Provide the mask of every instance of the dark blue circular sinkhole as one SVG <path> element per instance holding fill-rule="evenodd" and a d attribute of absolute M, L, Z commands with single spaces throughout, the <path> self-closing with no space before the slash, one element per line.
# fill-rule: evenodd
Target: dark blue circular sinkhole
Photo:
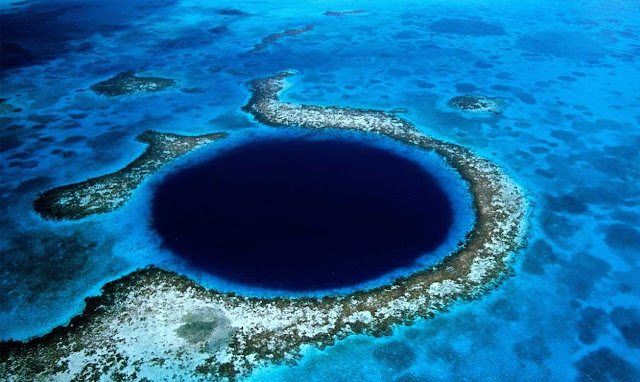
<path fill-rule="evenodd" d="M 433 176 L 417 163 L 387 150 L 348 140 L 271 139 L 251 142 L 170 175 L 157 186 L 153 199 L 152 213 L 153 223 L 165 246 L 194 266 L 227 280 L 249 286 L 296 291 L 307 291 L 347 287 L 373 280 L 398 268 L 413 266 L 416 259 L 435 249 L 444 242 L 453 223 L 453 211 L 448 197 Z"/>

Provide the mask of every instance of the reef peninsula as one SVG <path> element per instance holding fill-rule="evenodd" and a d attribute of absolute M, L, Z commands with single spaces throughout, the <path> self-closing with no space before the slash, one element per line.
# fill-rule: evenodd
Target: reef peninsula
<path fill-rule="evenodd" d="M 150 131 L 146 131 L 137 136 L 137 141 L 148 144 L 147 149 L 137 158 L 124 168 L 119 171 L 77 183 L 66 185 L 49 190 L 39 195 L 33 204 L 34 210 L 46 219 L 59 220 L 67 219 L 74 220 L 83 218 L 93 214 L 109 212 L 123 205 L 143 180 L 167 163 L 185 154 L 206 144 L 225 137 L 227 133 L 216 133 L 197 136 L 188 136 Z"/>

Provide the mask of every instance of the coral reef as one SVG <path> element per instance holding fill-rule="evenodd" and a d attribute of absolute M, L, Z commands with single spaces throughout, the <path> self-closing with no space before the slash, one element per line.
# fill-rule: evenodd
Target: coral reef
<path fill-rule="evenodd" d="M 16 107 L 6 102 L 9 99 L 5 98 L 0 98 L 0 115 L 11 113 L 16 113 L 22 111 L 22 108 Z"/>
<path fill-rule="evenodd" d="M 366 13 L 366 10 L 352 10 L 348 11 L 327 11 L 323 14 L 326 16 L 342 17 L 342 16 L 346 15 L 359 14 Z"/>
<path fill-rule="evenodd" d="M 465 95 L 461 96 L 457 96 L 448 101 L 448 106 L 459 110 L 470 112 L 488 112 L 496 114 L 500 114 L 502 112 L 503 102 L 497 98 L 493 98 L 480 95 Z"/>
<path fill-rule="evenodd" d="M 283 32 L 279 33 L 272 34 L 262 39 L 261 43 L 255 45 L 249 52 L 256 53 L 266 49 L 270 45 L 276 42 L 276 41 L 285 37 L 298 35 L 307 32 L 314 30 L 312 25 L 308 25 L 298 29 L 288 29 Z"/>
<path fill-rule="evenodd" d="M 323 107 L 282 102 L 278 95 L 293 72 L 287 71 L 272 77 L 254 80 L 250 84 L 252 97 L 243 109 L 265 124 L 272 126 L 355 130 L 380 134 L 427 151 L 434 151 L 446 160 L 468 183 L 473 196 L 476 218 L 473 230 L 441 263 L 396 280 L 391 284 L 346 295 L 301 298 L 255 298 L 205 289 L 183 276 L 156 268 L 142 269 L 106 285 L 101 296 L 88 299 L 85 312 L 72 320 L 71 324 L 28 342 L 4 342 L 0 354 L 0 378 L 24 380 L 44 377 L 68 380 L 104 377 L 115 379 L 176 378 L 175 373 L 180 372 L 183 379 L 210 380 L 214 378 L 233 380 L 247 376 L 254 368 L 271 363 L 294 363 L 299 358 L 301 346 L 307 345 L 323 348 L 351 334 L 388 335 L 395 325 L 410 323 L 419 318 L 428 318 L 450 307 L 455 301 L 476 298 L 491 289 L 510 273 L 514 254 L 524 243 L 527 218 L 527 204 L 523 191 L 494 164 L 455 144 L 437 140 L 424 135 L 409 122 L 390 113 L 333 106 Z"/>
<path fill-rule="evenodd" d="M 248 14 L 240 10 L 232 8 L 222 8 L 224 9 L 219 9 L 215 10 L 215 13 L 220 15 L 227 16 L 247 16 Z"/>
<path fill-rule="evenodd" d="M 217 133 L 198 136 L 186 136 L 174 134 L 146 131 L 138 136 L 137 140 L 149 145 L 145 152 L 124 168 L 119 171 L 84 181 L 55 188 L 40 194 L 33 204 L 34 210 L 44 218 L 56 220 L 69 219 L 80 219 L 93 214 L 109 212 L 123 205 L 142 181 L 167 163 L 193 150 L 211 142 L 225 137 L 227 133 Z"/>
<path fill-rule="evenodd" d="M 98 82 L 89 88 L 98 94 L 110 97 L 125 95 L 129 94 L 144 93 L 161 91 L 173 86 L 176 82 L 175 80 L 157 77 L 139 77 L 135 75 L 137 71 L 126 71 L 120 73 L 113 77 L 104 81 Z"/>

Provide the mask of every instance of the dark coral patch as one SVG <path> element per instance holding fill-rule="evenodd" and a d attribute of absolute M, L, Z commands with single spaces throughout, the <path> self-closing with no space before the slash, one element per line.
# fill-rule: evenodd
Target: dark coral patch
<path fill-rule="evenodd" d="M 0 70 L 4 72 L 9 70 L 48 63 L 49 61 L 64 57 L 73 52 L 82 53 L 92 49 L 92 45 L 83 41 L 98 34 L 109 36 L 116 32 L 129 29 L 136 17 L 140 15 L 135 8 L 141 9 L 136 2 L 118 2 L 118 13 L 112 11 L 113 2 L 80 2 L 58 1 L 29 1 L 24 7 L 8 10 L 3 6 L 1 17 L 2 36 L 0 50 Z M 171 3 L 161 0 L 163 4 L 154 4 L 159 0 L 150 0 L 144 7 L 164 6 Z"/>
<path fill-rule="evenodd" d="M 588 212 L 588 205 L 581 200 L 577 198 L 571 194 L 567 194 L 555 196 L 553 195 L 547 194 L 545 198 L 547 204 L 553 211 L 562 212 L 566 212 L 572 214 L 582 214 Z"/>
<path fill-rule="evenodd" d="M 420 34 L 413 30 L 403 30 L 393 35 L 394 40 L 395 39 L 406 40 L 411 40 L 416 39 L 420 37 Z"/>
<path fill-rule="evenodd" d="M 598 308 L 588 307 L 581 310 L 581 319 L 576 323 L 575 327 L 578 332 L 578 337 L 581 342 L 588 345 L 595 343 L 600 335 L 605 329 L 608 322 L 608 317 L 606 312 Z"/>
<path fill-rule="evenodd" d="M 432 83 L 427 82 L 422 80 L 416 80 L 415 82 L 416 84 L 419 88 L 428 89 L 434 88 L 436 85 Z"/>
<path fill-rule="evenodd" d="M 0 61 L 0 68 L 4 70 L 23 66 L 27 66 L 38 62 L 38 58 L 34 55 L 35 54 L 18 43 L 12 42 L 2 42 L 0 49 L 2 53 Z"/>
<path fill-rule="evenodd" d="M 221 9 L 218 9 L 214 11 L 217 14 L 227 16 L 244 16 L 248 15 L 248 14 L 238 9 L 230 8 L 225 8 Z"/>
<path fill-rule="evenodd" d="M 625 382 L 634 382 L 640 380 L 640 371 L 636 368 L 628 361 L 619 357 L 609 348 L 603 347 L 586 355 L 575 364 L 578 370 L 579 374 L 576 382 L 606 382 L 610 381 Z"/>
<path fill-rule="evenodd" d="M 90 256 L 97 246 L 97 243 L 86 240 L 78 240 L 84 238 L 77 232 L 70 235 L 55 235 L 49 234 L 39 239 L 23 234 L 19 235 L 11 241 L 9 249 L 5 251 L 1 259 L 2 268 L 7 272 L 5 281 L 1 290 L 8 295 L 18 292 L 11 290 L 19 284 L 21 288 L 25 288 L 29 290 L 27 297 L 33 297 L 37 294 L 60 290 L 73 281 L 76 273 L 82 271 Z"/>
<path fill-rule="evenodd" d="M 474 63 L 474 67 L 482 69 L 486 69 L 494 67 L 495 66 L 491 64 L 483 61 L 478 61 Z"/>
<path fill-rule="evenodd" d="M 621 250 L 628 250 L 640 248 L 640 231 L 637 229 L 629 225 L 620 223 L 616 223 L 608 226 L 605 228 L 606 242 L 611 248 Z"/>
<path fill-rule="evenodd" d="M 473 36 L 481 36 L 504 35 L 506 30 L 500 26 L 476 20 L 444 18 L 434 22 L 430 26 L 430 30 L 440 33 L 446 33 Z"/>
<path fill-rule="evenodd" d="M 480 95 L 466 95 L 462 96 L 457 96 L 448 101 L 448 106 L 459 110 L 473 112 L 489 112 L 495 114 L 500 114 L 502 111 L 502 102 L 496 98 L 493 98 Z"/>
<path fill-rule="evenodd" d="M 185 93 L 190 94 L 204 93 L 206 91 L 203 89 L 198 87 L 195 87 L 191 88 L 183 88 L 182 87 L 181 92 Z"/>
<path fill-rule="evenodd" d="M 35 160 L 29 160 L 27 161 L 22 162 L 18 161 L 15 161 L 9 162 L 8 167 L 15 167 L 25 169 L 37 167 L 39 163 Z"/>
<path fill-rule="evenodd" d="M 612 265 L 598 258 L 586 253 L 578 253 L 573 256 L 571 267 L 565 267 L 565 271 L 561 277 L 562 282 L 566 285 L 575 297 L 583 299 L 589 297 L 596 284 L 609 273 Z"/>
<path fill-rule="evenodd" d="M 207 30 L 209 33 L 218 35 L 225 34 L 229 32 L 229 29 L 227 25 L 221 25 L 214 27 L 210 28 Z"/>
<path fill-rule="evenodd" d="M 461 84 L 456 84 L 455 87 L 457 91 L 463 93 L 474 92 L 478 90 L 479 90 L 475 85 L 468 83 L 459 83 Z"/>
<path fill-rule="evenodd" d="M 564 76 L 559 76 L 558 79 L 567 82 L 576 82 L 577 80 L 576 78 L 571 76 L 566 76 L 566 75 Z"/>
<path fill-rule="evenodd" d="M 631 309 L 620 307 L 616 307 L 611 313 L 610 317 L 613 324 L 620 332 L 628 346 L 635 348 L 640 348 L 640 312 L 636 309 Z"/>
<path fill-rule="evenodd" d="M 41 124 L 46 124 L 55 122 L 59 120 L 59 116 L 52 114 L 39 115 L 35 114 L 31 114 L 27 116 L 27 120 L 33 122 L 35 122 Z"/>
<path fill-rule="evenodd" d="M 536 104 L 537 102 L 532 94 L 521 92 L 516 92 L 516 98 L 517 96 L 519 100 L 526 104 Z"/>
<path fill-rule="evenodd" d="M 294 29 L 288 29 L 282 32 L 278 33 L 272 34 L 262 39 L 261 43 L 255 45 L 253 49 L 250 50 L 250 52 L 254 53 L 262 51 L 266 49 L 270 45 L 274 43 L 278 40 L 286 37 L 298 35 L 303 33 L 313 31 L 313 25 L 308 25 L 302 28 Z"/>
<path fill-rule="evenodd" d="M 71 136 L 66 138 L 65 137 L 64 143 L 69 144 L 73 144 L 82 142 L 88 139 L 87 138 L 86 136 Z"/>
<path fill-rule="evenodd" d="M 523 341 L 519 342 L 514 345 L 514 351 L 519 359 L 534 362 L 540 364 L 545 360 L 551 357 L 551 353 L 547 345 L 544 340 L 544 338 L 540 336 L 536 336 Z"/>
<path fill-rule="evenodd" d="M 537 240 L 530 244 L 523 262 L 522 267 L 525 272 L 536 274 L 543 274 L 545 271 L 545 266 L 557 263 L 558 261 L 558 255 L 553 251 L 553 247 L 543 240 Z"/>
<path fill-rule="evenodd" d="M 489 311 L 494 316 L 501 318 L 506 321 L 510 321 L 512 322 L 520 320 L 520 314 L 518 310 L 514 306 L 510 300 L 506 298 L 500 298 L 494 303 L 490 306 Z"/>
<path fill-rule="evenodd" d="M 545 54 L 570 59 L 585 61 L 596 61 L 604 57 L 607 51 L 603 44 L 585 35 L 572 31 L 550 31 L 546 32 L 541 32 L 531 35 L 522 36 L 517 43 L 517 47 L 523 50 L 530 52 L 535 55 Z"/>
<path fill-rule="evenodd" d="M 14 132 L 10 132 L 6 133 L 4 132 L 0 132 L 0 152 L 8 151 L 19 147 L 23 145 L 24 143 L 23 139 L 20 138 L 18 134 Z"/>
<path fill-rule="evenodd" d="M 388 343 L 383 344 L 376 347 L 373 353 L 375 359 L 388 367 L 398 371 L 406 369 L 412 366 L 416 359 L 416 354 L 410 346 L 400 341 L 393 341 Z"/>
<path fill-rule="evenodd" d="M 616 209 L 610 213 L 610 217 L 614 220 L 618 220 L 624 223 L 631 224 L 636 226 L 640 226 L 640 213 L 635 212 L 623 209 Z"/>
<path fill-rule="evenodd" d="M 16 107 L 6 102 L 9 99 L 4 98 L 0 98 L 0 115 L 4 114 L 13 113 L 17 113 L 23 110 L 19 107 Z"/>
<path fill-rule="evenodd" d="M 343 17 L 341 16 L 366 13 L 366 11 L 364 10 L 351 10 L 349 11 L 327 11 L 323 14 L 326 16 Z"/>
<path fill-rule="evenodd" d="M 573 235 L 577 232 L 579 227 L 566 217 L 554 211 L 544 211 L 541 215 L 540 219 L 543 231 L 552 239 L 557 239 L 569 237 Z"/>

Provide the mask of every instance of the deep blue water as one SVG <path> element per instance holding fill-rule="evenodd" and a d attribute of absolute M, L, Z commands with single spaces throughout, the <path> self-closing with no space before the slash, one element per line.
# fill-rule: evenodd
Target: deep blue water
<path fill-rule="evenodd" d="M 298 290 L 330 289 L 356 285 L 379 277 L 398 267 L 411 267 L 418 258 L 443 244 L 453 223 L 453 212 L 450 201 L 436 179 L 415 162 L 383 149 L 344 140 L 291 140 L 274 139 L 246 144 L 166 177 L 153 193 L 153 221 L 166 246 L 195 266 L 237 283 L 277 289 Z"/>
<path fill-rule="evenodd" d="M 640 99 L 640 4 L 633 0 L 484 0 L 259 2 L 186 0 L 156 1 L 54 1 L 27 1 L 15 6 L 2 0 L 2 72 L 0 96 L 23 111 L 0 115 L 0 279 L 0 338 L 23 338 L 44 333 L 82 310 L 84 296 L 96 294 L 105 282 L 151 263 L 187 273 L 207 285 L 226 286 L 188 267 L 180 258 L 165 250 L 151 226 L 150 199 L 154 186 L 180 166 L 194 165 L 228 142 L 181 160 L 143 185 L 128 204 L 116 212 L 76 222 L 50 223 L 33 214 L 31 204 L 40 191 L 122 168 L 145 149 L 133 138 L 145 129 L 192 134 L 226 131 L 242 136 L 270 132 L 239 109 L 249 98 L 245 82 L 289 67 L 300 71 L 282 97 L 295 102 L 391 110 L 405 107 L 404 116 L 425 133 L 459 144 L 497 163 L 529 193 L 532 204 L 528 247 L 518 255 L 513 276 L 480 300 L 461 303 L 445 314 L 396 329 L 389 338 L 349 337 L 324 350 L 308 350 L 298 365 L 268 368 L 250 378 L 254 381 L 638 381 L 640 350 L 636 335 L 640 319 Z M 119 72 L 132 69 L 177 80 L 180 86 L 168 92 L 110 99 L 82 90 Z M 506 100 L 502 115 L 481 116 L 458 113 L 445 105 L 452 96 L 477 93 Z M 312 24 L 314 31 L 282 39 L 257 54 L 248 52 L 268 35 Z M 324 16 L 324 12 L 363 9 L 367 13 L 337 17 Z M 231 7 L 246 14 L 226 15 L 216 11 Z M 184 93 L 179 89 L 199 87 L 201 93 Z"/>

